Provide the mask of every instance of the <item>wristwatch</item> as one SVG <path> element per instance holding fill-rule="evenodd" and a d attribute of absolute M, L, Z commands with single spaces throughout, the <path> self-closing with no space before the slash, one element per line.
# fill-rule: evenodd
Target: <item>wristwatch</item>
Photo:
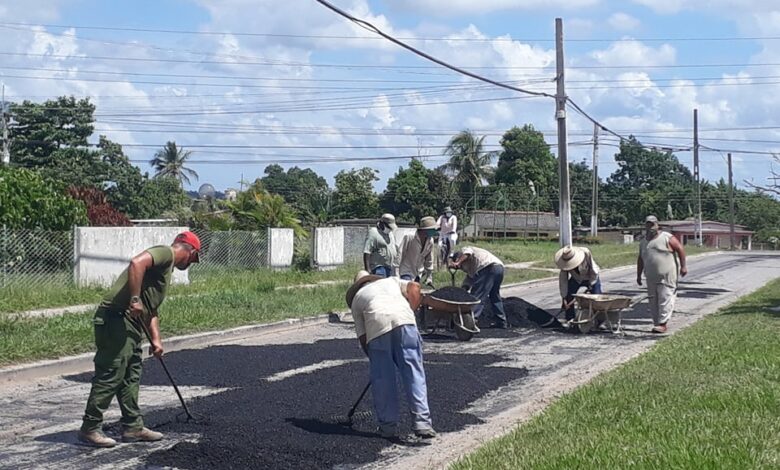
<path fill-rule="evenodd" d="M 130 299 L 130 304 L 137 303 L 141 303 L 141 298 L 138 296 L 132 296 Z"/>

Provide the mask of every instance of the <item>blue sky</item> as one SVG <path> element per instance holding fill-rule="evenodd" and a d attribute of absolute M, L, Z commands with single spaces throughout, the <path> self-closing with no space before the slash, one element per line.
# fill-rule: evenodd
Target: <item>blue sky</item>
<path fill-rule="evenodd" d="M 90 97 L 97 105 L 97 130 L 125 146 L 126 153 L 144 169 L 156 148 L 171 140 L 194 151 L 195 167 L 201 180 L 222 189 L 259 177 L 267 164 L 310 166 L 331 181 L 336 171 L 368 165 L 381 172 L 377 190 L 412 155 L 425 155 L 430 166 L 443 163 L 442 148 L 454 132 L 467 127 L 485 135 L 489 148 L 496 149 L 501 133 L 514 125 L 533 124 L 555 144 L 554 103 L 548 99 L 518 99 L 518 94 L 490 87 L 432 65 L 353 26 L 312 0 L 160 0 L 154 1 L 28 0 L 21 9 L 18 1 L 0 0 L 0 75 L 10 99 L 41 100 L 63 94 Z M 699 108 L 702 144 L 713 148 L 761 152 L 780 151 L 780 129 L 775 111 L 780 103 L 780 6 L 759 0 L 387 0 L 334 0 L 333 3 L 438 57 L 487 76 L 538 91 L 553 91 L 555 16 L 564 19 L 568 95 L 597 119 L 622 135 L 637 134 L 644 143 L 690 148 L 693 107 Z M 767 154 L 735 153 L 735 181 L 765 182 L 773 157 Z M 570 159 L 590 161 L 592 124 L 570 112 Z M 706 151 L 702 153 L 702 175 L 711 181 L 727 175 L 722 152 Z M 614 170 L 615 139 L 604 135 L 600 158 L 602 176 Z M 194 34 L 120 30 L 116 28 L 188 31 Z M 680 151 L 677 157 L 689 165 L 691 152 Z"/>

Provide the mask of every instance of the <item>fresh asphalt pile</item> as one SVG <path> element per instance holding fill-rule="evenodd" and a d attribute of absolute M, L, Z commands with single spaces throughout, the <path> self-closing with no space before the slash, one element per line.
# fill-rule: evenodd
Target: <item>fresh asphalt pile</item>
<path fill-rule="evenodd" d="M 478 299 L 462 288 L 450 286 L 445 286 L 431 293 L 430 296 L 437 299 L 453 302 L 472 302 L 478 300 Z"/>
<path fill-rule="evenodd" d="M 232 345 L 176 352 L 165 356 L 179 386 L 205 386 L 226 388 L 230 390 L 190 401 L 191 410 L 209 417 L 208 425 L 177 422 L 174 418 L 180 411 L 177 407 L 153 412 L 146 417 L 147 425 L 172 434 L 192 433 L 200 435 L 196 442 L 181 442 L 166 450 L 153 453 L 146 457 L 146 464 L 187 469 L 238 468 L 329 468 L 362 464 L 377 461 L 382 451 L 395 444 L 378 436 L 373 420 L 358 420 L 351 428 L 330 422 L 330 416 L 345 413 L 360 393 L 368 377 L 368 362 L 353 339 L 334 339 L 308 344 L 245 346 Z M 430 405 L 434 426 L 439 432 L 453 432 L 480 421 L 477 417 L 464 412 L 472 402 L 477 402 L 489 392 L 527 375 L 527 370 L 492 365 L 503 360 L 501 356 L 465 354 L 426 354 L 425 359 Z M 143 384 L 165 386 L 169 383 L 158 363 L 146 360 Z M 321 361 L 350 361 L 273 381 L 265 380 L 275 374 L 323 362 Z M 411 432 L 406 405 L 402 402 L 402 432 Z M 358 411 L 371 410 L 370 392 Z M 89 380 L 86 373 L 76 379 Z"/>

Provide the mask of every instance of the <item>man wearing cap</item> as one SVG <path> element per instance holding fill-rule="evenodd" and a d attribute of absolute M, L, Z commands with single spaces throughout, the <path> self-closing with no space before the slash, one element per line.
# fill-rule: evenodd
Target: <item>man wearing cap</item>
<path fill-rule="evenodd" d="M 601 294 L 602 290 L 599 274 L 599 267 L 594 260 L 589 249 L 584 247 L 566 246 L 555 252 L 555 263 L 561 271 L 559 275 L 559 288 L 562 299 L 562 308 L 565 312 L 565 319 L 569 321 L 575 318 L 574 301 L 574 296 L 580 288 L 586 287 L 588 293 Z"/>
<path fill-rule="evenodd" d="M 416 232 L 405 235 L 402 239 L 399 245 L 399 256 L 400 260 L 399 269 L 399 274 L 402 279 L 418 282 L 422 279 L 426 279 L 425 283 L 433 288 L 433 254 L 434 238 L 437 232 L 438 227 L 433 217 L 423 217 L 417 227 Z"/>
<path fill-rule="evenodd" d="M 347 291 L 346 300 L 354 319 L 356 334 L 362 348 L 370 360 L 370 376 L 374 408 L 381 436 L 391 439 L 397 437 L 399 417 L 399 400 L 396 382 L 396 370 L 400 373 L 408 404 L 411 412 L 413 432 L 421 438 L 433 438 L 437 434 L 433 430 L 427 398 L 427 389 L 422 352 L 422 341 L 416 326 L 415 311 L 419 308 L 421 301 L 420 284 L 395 277 L 385 278 L 362 271 L 357 274 L 354 284 Z"/>
<path fill-rule="evenodd" d="M 479 318 L 489 302 L 498 321 L 491 326 L 503 329 L 509 327 L 500 292 L 500 288 L 504 277 L 504 266 L 502 261 L 487 250 L 475 247 L 464 247 L 461 251 L 454 254 L 449 267 L 463 270 L 467 275 L 467 282 L 470 286 L 470 292 L 481 301 L 480 305 L 476 306 L 473 311 L 475 318 Z"/>
<path fill-rule="evenodd" d="M 187 231 L 178 235 L 171 246 L 156 246 L 148 249 L 134 257 L 126 268 L 119 276 L 100 304 L 93 319 L 96 349 L 94 360 L 95 372 L 81 428 L 78 434 L 79 442 L 98 447 L 112 447 L 117 444 L 115 440 L 104 435 L 101 429 L 104 413 L 116 395 L 121 410 L 122 438 L 124 442 L 155 441 L 162 439 L 162 434 L 145 428 L 138 402 L 139 387 L 142 368 L 142 353 L 141 346 L 143 331 L 139 322 L 144 322 L 150 333 L 151 339 L 150 353 L 158 357 L 164 353 L 159 328 L 158 308 L 165 298 L 174 267 L 182 270 L 199 261 L 200 241 L 194 233 Z"/>
<path fill-rule="evenodd" d="M 387 213 L 382 215 L 376 226 L 370 228 L 365 242 L 363 259 L 364 269 L 370 273 L 386 277 L 391 277 L 394 273 L 394 268 L 397 264 L 397 251 L 396 240 L 393 233 L 397 228 L 395 217 L 391 214 Z"/>
<path fill-rule="evenodd" d="M 645 220 L 645 236 L 640 245 L 639 255 L 637 261 L 637 284 L 642 286 L 642 273 L 644 272 L 647 284 L 649 308 L 653 320 L 654 326 L 651 331 L 655 333 L 665 333 L 667 329 L 667 323 L 671 318 L 675 303 L 678 277 L 687 275 L 686 256 L 684 250 L 680 242 L 670 233 L 659 230 L 658 219 L 653 215 L 649 215 Z"/>
<path fill-rule="evenodd" d="M 439 240 L 438 242 L 442 256 L 441 260 L 447 260 L 450 253 L 451 253 L 457 242 L 458 237 L 457 232 L 457 216 L 455 216 L 450 206 L 445 206 L 443 213 L 438 219 L 437 224 L 439 227 Z"/>

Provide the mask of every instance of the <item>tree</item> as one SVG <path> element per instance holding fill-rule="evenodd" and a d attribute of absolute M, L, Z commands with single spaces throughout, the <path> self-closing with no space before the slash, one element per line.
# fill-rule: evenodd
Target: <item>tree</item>
<path fill-rule="evenodd" d="M 549 192 L 554 187 L 558 187 L 556 160 L 544 138 L 544 134 L 534 129 L 533 125 L 527 124 L 520 128 L 514 127 L 504 133 L 500 142 L 502 149 L 499 156 L 495 182 L 509 185 L 516 184 L 527 187 L 532 180 L 537 191 L 542 190 Z"/>
<path fill-rule="evenodd" d="M 30 168 L 49 165 L 55 154 L 66 149 L 83 149 L 87 147 L 89 137 L 94 131 L 93 116 L 96 107 L 87 99 L 77 100 L 73 97 L 60 97 L 55 100 L 48 100 L 41 104 L 28 101 L 10 105 L 11 120 L 9 126 L 9 136 L 12 143 L 11 148 L 12 161 L 18 165 Z"/>
<path fill-rule="evenodd" d="M 84 204 L 67 195 L 60 182 L 45 179 L 41 175 L 34 171 L 22 168 L 0 167 L 0 225 L 5 225 L 9 228 L 14 229 L 68 230 L 75 225 L 83 225 L 88 222 Z"/>
<path fill-rule="evenodd" d="M 126 215 L 112 207 L 108 201 L 105 194 L 97 188 L 91 187 L 81 187 L 71 186 L 68 190 L 68 194 L 75 199 L 81 201 L 85 204 L 90 226 L 131 226 L 132 224 Z"/>
<path fill-rule="evenodd" d="M 583 160 L 582 162 L 569 163 L 570 194 L 572 223 L 576 225 L 590 226 L 592 207 L 593 172 Z M 552 197 L 550 203 L 555 212 L 558 212 L 559 204 L 559 186 L 554 185 L 551 192 Z"/>
<path fill-rule="evenodd" d="M 395 175 L 388 180 L 387 188 L 381 197 L 381 206 L 383 211 L 389 212 L 400 218 L 417 222 L 424 216 L 436 216 L 438 202 L 436 192 L 432 191 L 431 183 L 435 181 L 432 175 L 433 171 L 428 169 L 418 159 L 411 159 L 408 168 L 401 167 Z"/>
<path fill-rule="evenodd" d="M 245 191 L 238 194 L 236 201 L 226 203 L 231 211 L 235 220 L 234 228 L 241 230 L 255 230 L 269 228 L 292 228 L 297 236 L 302 236 L 304 232 L 299 220 L 296 218 L 294 210 L 285 202 L 282 196 L 269 193 L 264 188 L 259 178 Z"/>
<path fill-rule="evenodd" d="M 378 198 L 373 189 L 373 183 L 378 180 L 375 169 L 365 167 L 360 169 L 342 170 L 335 177 L 335 189 L 333 195 L 333 210 L 336 218 L 378 218 L 379 204 Z"/>
<path fill-rule="evenodd" d="M 265 168 L 265 176 L 260 179 L 263 187 L 271 193 L 281 195 L 287 203 L 293 207 L 304 222 L 308 224 L 316 224 L 326 222 L 330 215 L 330 189 L 325 179 L 312 170 L 293 167 L 285 171 L 279 164 L 272 164 Z"/>
<path fill-rule="evenodd" d="M 461 194 L 476 194 L 476 189 L 482 185 L 484 181 L 489 180 L 493 173 L 491 164 L 495 154 L 484 151 L 484 142 L 485 136 L 478 137 L 469 130 L 464 130 L 452 137 L 444 151 L 451 159 L 442 167 L 452 178 Z"/>
<path fill-rule="evenodd" d="M 168 141 L 162 149 L 156 152 L 154 157 L 150 162 L 156 172 L 156 176 L 169 176 L 178 180 L 182 185 L 185 183 L 189 185 L 191 182 L 190 177 L 193 177 L 197 182 L 199 174 L 186 166 L 187 162 L 193 151 L 185 150 L 172 141 Z"/>

